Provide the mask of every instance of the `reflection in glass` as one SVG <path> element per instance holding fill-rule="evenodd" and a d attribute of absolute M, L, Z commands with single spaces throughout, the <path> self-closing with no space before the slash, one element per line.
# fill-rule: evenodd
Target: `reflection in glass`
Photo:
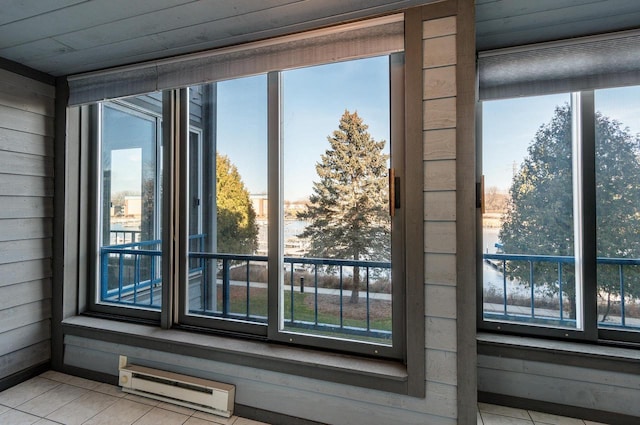
<path fill-rule="evenodd" d="M 596 210 L 598 308 L 599 327 L 640 330 L 640 149 L 640 123 L 638 119 L 640 112 L 640 87 L 626 87 L 595 91 L 596 121 Z"/>
<path fill-rule="evenodd" d="M 485 211 L 483 215 L 483 310 L 485 319 L 574 328 L 579 327 L 580 307 L 576 295 L 577 286 L 575 269 L 572 117 L 569 94 L 483 102 L 483 162 Z"/>
<path fill-rule="evenodd" d="M 100 285 L 99 292 L 99 301 L 159 309 L 161 304 L 161 280 L 160 255 L 161 249 L 160 226 L 160 184 L 161 180 L 160 157 L 160 93 L 102 103 L 101 166 L 101 221 Z M 145 113 L 138 112 L 140 104 L 148 105 Z M 156 111 L 149 105 L 156 105 Z"/>
<path fill-rule="evenodd" d="M 190 110 L 189 171 L 189 253 L 188 310 L 190 314 L 228 318 L 252 322 L 266 322 L 267 310 L 267 234 L 268 218 L 267 209 L 267 149 L 266 76 L 262 75 L 197 86 L 189 88 Z"/>
<path fill-rule="evenodd" d="M 281 297 L 284 301 L 282 322 L 284 331 L 374 342 L 391 345 L 391 224 L 388 209 L 388 185 L 390 117 L 389 94 L 389 57 L 377 57 L 282 72 L 283 100 L 284 204 L 284 280 L 280 285 Z"/>

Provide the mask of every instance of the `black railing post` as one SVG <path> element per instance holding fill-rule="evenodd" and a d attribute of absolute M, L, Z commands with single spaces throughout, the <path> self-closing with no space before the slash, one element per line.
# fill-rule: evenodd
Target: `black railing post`
<path fill-rule="evenodd" d="M 368 333 L 370 330 L 370 287 L 369 289 L 370 283 L 369 268 L 367 265 L 366 270 L 366 328 Z"/>
<path fill-rule="evenodd" d="M 339 267 L 340 293 L 340 328 L 343 328 L 343 267 L 341 264 Z"/>
<path fill-rule="evenodd" d="M 621 324 L 623 327 L 626 326 L 625 309 L 625 302 L 624 279 L 623 266 L 621 263 L 619 266 L 620 293 L 621 303 Z"/>
<path fill-rule="evenodd" d="M 300 292 L 303 293 L 304 293 L 304 277 L 300 277 Z"/>
<path fill-rule="evenodd" d="M 201 304 L 203 312 L 208 311 L 210 306 L 209 300 L 209 296 L 211 289 L 209 287 L 208 268 L 208 264 L 210 260 L 206 260 L 203 264 L 203 273 L 201 279 L 201 286 L 200 290 L 201 296 Z"/>
<path fill-rule="evenodd" d="M 559 294 L 560 320 L 563 321 L 563 296 L 562 275 L 562 263 L 558 261 L 558 272 L 559 290 Z"/>
<path fill-rule="evenodd" d="M 505 316 L 507 316 L 508 312 L 507 303 L 507 278 L 506 263 L 506 259 L 503 259 L 502 264 L 503 262 L 503 311 Z"/>
<path fill-rule="evenodd" d="M 295 262 L 291 261 L 290 276 L 290 318 L 292 326 L 294 322 L 294 288 L 293 290 L 294 284 L 294 263 Z"/>
<path fill-rule="evenodd" d="M 315 276 L 314 279 L 315 291 L 314 300 L 315 308 L 314 306 L 315 325 L 318 325 L 318 266 L 316 263 L 314 266 L 314 272 Z"/>
<path fill-rule="evenodd" d="M 247 260 L 246 267 L 247 267 L 246 276 L 246 318 L 248 319 L 250 315 L 250 262 L 251 261 Z"/>
<path fill-rule="evenodd" d="M 226 257 L 223 261 L 223 315 L 228 316 L 230 308 L 230 266 L 229 261 Z"/>
<path fill-rule="evenodd" d="M 530 272 L 530 277 L 531 297 L 531 317 L 535 319 L 535 309 L 534 302 L 535 304 L 534 291 L 534 276 L 533 265 L 533 261 L 529 260 Z"/>

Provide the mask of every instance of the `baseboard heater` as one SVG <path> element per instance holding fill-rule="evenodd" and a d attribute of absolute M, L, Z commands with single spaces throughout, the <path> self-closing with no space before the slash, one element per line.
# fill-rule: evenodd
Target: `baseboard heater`
<path fill-rule="evenodd" d="M 147 367 L 128 364 L 126 356 L 120 356 L 119 375 L 119 384 L 124 392 L 130 393 L 163 401 L 226 417 L 230 417 L 233 413 L 235 393 L 235 386 L 232 385 Z"/>

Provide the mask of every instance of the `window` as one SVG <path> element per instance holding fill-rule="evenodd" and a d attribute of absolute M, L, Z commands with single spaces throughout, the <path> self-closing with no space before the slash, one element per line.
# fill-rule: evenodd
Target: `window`
<path fill-rule="evenodd" d="M 640 126 L 637 118 L 640 111 L 640 86 L 595 90 L 595 204 L 597 275 L 597 303 L 598 325 L 601 330 L 625 330 L 640 331 L 640 198 Z M 604 336 L 611 338 L 611 333 L 602 332 Z"/>
<path fill-rule="evenodd" d="M 154 311 L 160 309 L 162 297 L 161 258 L 160 252 L 162 248 L 161 227 L 162 212 L 161 205 L 162 158 L 161 131 L 161 95 L 157 93 L 119 101 L 105 102 L 95 107 L 99 145 L 98 173 L 99 177 L 99 223 L 97 239 L 100 276 L 100 284 L 96 291 L 96 304 L 133 307 L 140 310 Z"/>
<path fill-rule="evenodd" d="M 482 315 L 484 328 L 510 330 L 537 334 L 571 336 L 579 338 L 638 341 L 640 327 L 638 266 L 640 262 L 640 209 L 637 197 L 640 181 L 639 131 L 635 117 L 640 110 L 638 86 L 564 94 L 485 101 L 482 105 L 483 174 L 484 178 Z"/>
<path fill-rule="evenodd" d="M 553 324 L 558 327 L 581 328 L 579 309 L 582 305 L 576 288 L 582 284 L 577 278 L 574 258 L 578 228 L 574 225 L 574 152 L 571 127 L 571 95 L 562 94 L 484 102 L 483 107 L 483 167 L 485 190 L 485 208 L 483 216 L 483 311 L 485 320 L 492 320 L 538 324 Z"/>
<path fill-rule="evenodd" d="M 638 316 L 639 213 L 636 198 L 640 184 L 638 172 L 638 95 L 640 91 L 640 62 L 635 51 L 639 37 L 637 31 L 608 34 L 478 53 L 479 93 L 482 115 L 482 155 L 477 164 L 484 177 L 481 250 L 483 277 L 479 284 L 478 322 L 481 328 L 563 338 L 575 338 L 589 341 L 640 342 L 640 322 Z"/>
<path fill-rule="evenodd" d="M 101 226 L 96 245 L 98 261 L 92 308 L 97 311 L 157 320 L 164 314 L 175 318 L 174 325 L 228 332 L 283 342 L 402 359 L 404 347 L 404 281 L 400 260 L 402 209 L 390 201 L 390 187 L 400 180 L 390 176 L 390 169 L 401 177 L 404 151 L 402 115 L 391 111 L 392 98 L 402 96 L 403 55 L 399 54 L 373 56 L 234 78 L 101 103 L 91 106 L 96 112 L 100 199 L 96 205 Z M 168 278 L 162 262 L 173 263 L 176 279 Z M 176 246 L 164 243 L 162 235 L 179 242 Z M 162 304 L 166 299 L 177 299 L 175 303 Z M 174 153 L 165 159 L 162 151 Z"/>

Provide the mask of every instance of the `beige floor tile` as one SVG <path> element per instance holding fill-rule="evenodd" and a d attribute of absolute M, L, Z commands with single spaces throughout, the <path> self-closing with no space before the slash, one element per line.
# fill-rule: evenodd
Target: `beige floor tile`
<path fill-rule="evenodd" d="M 214 423 L 203 419 L 192 417 L 191 417 L 183 424 L 186 425 L 213 425 Z"/>
<path fill-rule="evenodd" d="M 533 421 L 523 419 L 504 416 L 485 412 L 481 412 L 482 419 L 484 425 L 533 425 Z"/>
<path fill-rule="evenodd" d="M 80 425 L 115 403 L 121 399 L 106 394 L 95 392 L 89 392 L 81 397 L 69 403 L 48 415 L 47 418 L 51 420 L 63 423 L 67 425 Z"/>
<path fill-rule="evenodd" d="M 162 402 L 157 405 L 157 407 L 174 412 L 183 414 L 189 416 L 193 415 L 196 411 L 193 409 L 170 403 L 169 403 Z"/>
<path fill-rule="evenodd" d="M 193 415 L 193 417 L 206 420 L 207 421 L 212 422 L 216 424 L 227 425 L 235 424 L 238 417 L 234 416 L 227 418 L 220 416 L 204 412 L 196 411 Z"/>
<path fill-rule="evenodd" d="M 547 424 L 556 425 L 584 425 L 584 422 L 580 419 L 564 417 L 545 413 L 534 411 L 529 411 L 530 416 L 535 423 Z"/>
<path fill-rule="evenodd" d="M 87 425 L 130 425 L 139 419 L 152 409 L 152 407 L 147 405 L 123 399 L 122 398 L 86 422 L 84 423 Z"/>
<path fill-rule="evenodd" d="M 1 414 L 9 410 L 10 408 L 6 406 L 2 405 L 0 405 L 0 414 Z"/>
<path fill-rule="evenodd" d="M 591 421 L 585 420 L 584 421 L 585 425 L 609 425 L 609 424 L 598 422 Z"/>
<path fill-rule="evenodd" d="M 270 425 L 270 424 L 263 422 L 261 422 L 245 418 L 238 418 L 236 422 L 234 422 L 234 425 Z"/>
<path fill-rule="evenodd" d="M 72 385 L 90 390 L 94 390 L 95 389 L 102 384 L 102 383 L 75 376 L 69 375 L 69 379 L 66 382 L 67 384 Z"/>
<path fill-rule="evenodd" d="M 6 390 L 0 393 L 0 404 L 10 407 L 16 407 L 62 384 L 48 379 L 36 377 L 31 379 Z"/>
<path fill-rule="evenodd" d="M 136 425 L 181 425 L 185 423 L 189 418 L 189 416 L 182 414 L 162 409 L 155 407 L 141 418 L 133 424 Z"/>
<path fill-rule="evenodd" d="M 92 390 L 116 397 L 122 398 L 126 396 L 128 394 L 121 390 L 121 388 L 116 386 L 103 383 L 100 383 L 99 385 L 92 389 Z"/>
<path fill-rule="evenodd" d="M 60 385 L 47 392 L 24 403 L 19 406 L 20 410 L 37 416 L 44 417 L 57 410 L 72 401 L 80 397 L 85 394 L 87 390 L 77 387 L 65 384 L 60 384 Z"/>
<path fill-rule="evenodd" d="M 493 414 L 515 418 L 528 420 L 530 421 L 531 419 L 527 411 L 523 409 L 519 409 L 510 407 L 496 405 L 483 403 L 478 403 L 478 407 L 481 413 L 485 413 L 484 412 Z"/>
<path fill-rule="evenodd" d="M 479 410 L 477 413 L 477 425 L 483 425 L 483 423 Z"/>
<path fill-rule="evenodd" d="M 60 425 L 60 422 L 54 422 L 43 418 L 33 424 L 35 425 Z"/>
<path fill-rule="evenodd" d="M 22 412 L 17 410 L 12 409 L 7 411 L 0 415 L 0 424 L 23 425 L 29 425 L 33 424 L 42 418 Z"/>
<path fill-rule="evenodd" d="M 48 379 L 62 383 L 68 383 L 68 382 L 71 377 L 71 376 L 63 373 L 51 370 L 50 370 L 38 375 L 42 378 L 44 378 Z"/>

